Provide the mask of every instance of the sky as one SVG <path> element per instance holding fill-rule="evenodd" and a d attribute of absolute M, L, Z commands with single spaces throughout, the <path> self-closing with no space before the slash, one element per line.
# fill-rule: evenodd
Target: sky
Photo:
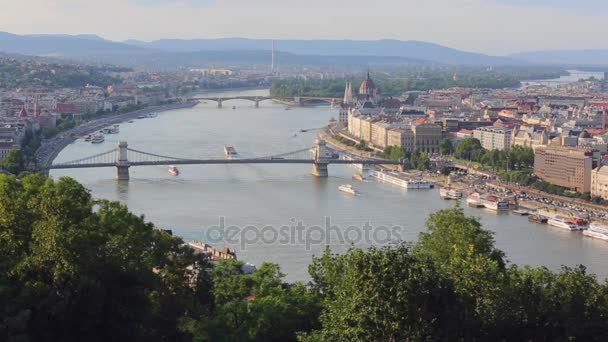
<path fill-rule="evenodd" d="M 464 50 L 499 55 L 533 50 L 608 48 L 608 0 L 198 0 L 0 0 L 0 30 L 18 34 L 96 34 L 111 40 L 139 39 L 147 41 L 166 38 L 177 38 L 181 39 L 235 37 L 283 39 L 393 39 L 426 41 Z"/>

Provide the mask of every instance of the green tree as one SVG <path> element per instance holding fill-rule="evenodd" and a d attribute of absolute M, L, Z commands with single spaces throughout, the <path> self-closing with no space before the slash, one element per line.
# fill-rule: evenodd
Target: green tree
<path fill-rule="evenodd" d="M 0 166 L 11 173 L 17 175 L 25 170 L 23 156 L 20 150 L 16 149 L 12 149 L 5 157 L 0 163 Z"/>
<path fill-rule="evenodd" d="M 443 155 L 451 155 L 453 152 L 454 154 L 454 148 L 452 143 L 450 139 L 443 139 L 440 144 L 440 153 Z"/>
<path fill-rule="evenodd" d="M 475 160 L 476 154 L 482 151 L 481 143 L 478 139 L 474 138 L 465 138 L 456 146 L 455 153 L 456 158 L 468 160 Z"/>

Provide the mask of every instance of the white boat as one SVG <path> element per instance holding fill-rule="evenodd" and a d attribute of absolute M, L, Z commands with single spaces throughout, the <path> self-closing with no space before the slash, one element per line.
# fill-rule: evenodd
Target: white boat
<path fill-rule="evenodd" d="M 174 166 L 170 166 L 168 170 L 168 173 L 173 176 L 178 176 L 179 174 L 180 173 L 178 168 Z"/>
<path fill-rule="evenodd" d="M 474 191 L 469 193 L 466 200 L 468 205 L 480 208 L 485 208 L 497 211 L 504 211 L 509 210 L 509 202 L 501 199 L 493 195 L 485 193 L 481 193 Z"/>
<path fill-rule="evenodd" d="M 157 114 L 155 113 L 150 113 L 145 116 L 148 118 L 153 118 L 157 117 Z"/>
<path fill-rule="evenodd" d="M 340 186 L 338 188 L 340 191 L 354 195 L 357 195 L 357 191 L 352 185 L 348 184 L 344 184 Z"/>
<path fill-rule="evenodd" d="M 235 148 L 232 146 L 226 146 L 224 147 L 225 159 L 238 159 L 239 157 L 239 155 Z"/>
<path fill-rule="evenodd" d="M 552 226 L 571 231 L 580 231 L 585 229 L 585 227 L 581 225 L 577 225 L 577 224 L 566 218 L 561 216 L 555 216 L 555 217 L 548 219 L 547 223 Z"/>
<path fill-rule="evenodd" d="M 430 189 L 434 188 L 434 184 L 420 179 L 415 179 L 409 178 L 407 174 L 400 172 L 393 171 L 371 170 L 371 176 L 379 180 L 407 189 Z"/>
<path fill-rule="evenodd" d="M 463 196 L 462 192 L 459 191 L 455 189 L 447 187 L 444 187 L 440 188 L 440 198 L 447 200 L 460 200 Z"/>
<path fill-rule="evenodd" d="M 105 141 L 105 138 L 103 134 L 94 134 L 91 139 L 91 143 L 95 144 L 102 143 Z"/>
<path fill-rule="evenodd" d="M 93 137 L 89 134 L 90 135 L 86 135 L 84 138 L 84 141 L 87 142 L 91 142 L 92 138 Z"/>
<path fill-rule="evenodd" d="M 608 241 L 608 226 L 592 222 L 587 230 L 584 230 L 582 233 L 583 235 L 601 240 Z"/>

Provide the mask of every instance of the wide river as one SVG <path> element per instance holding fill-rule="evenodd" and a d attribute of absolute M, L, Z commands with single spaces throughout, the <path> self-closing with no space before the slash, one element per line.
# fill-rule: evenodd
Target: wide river
<path fill-rule="evenodd" d="M 380 245 L 396 239 L 415 241 L 419 233 L 425 230 L 425 220 L 433 212 L 456 204 L 439 199 L 438 191 L 408 191 L 374 181 L 360 183 L 350 180 L 354 170 L 347 166 L 330 166 L 328 180 L 312 177 L 310 165 L 256 165 L 203 165 L 179 167 L 181 174 L 177 177 L 169 176 L 166 166 L 132 167 L 130 182 L 116 182 L 114 168 L 67 170 L 54 170 L 52 177 L 70 176 L 84 184 L 96 198 L 118 200 L 159 227 L 168 228 L 186 241 L 195 240 L 207 241 L 216 247 L 228 246 L 236 250 L 239 259 L 258 265 L 265 261 L 279 263 L 289 280 L 309 280 L 307 269 L 313 255 L 319 255 L 328 244 L 334 252 L 343 252 L 352 245 L 359 246 Z M 223 146 L 233 145 L 243 157 L 265 156 L 301 149 L 313 145 L 315 132 L 299 133 L 299 129 L 325 126 L 332 116 L 337 118 L 337 113 L 328 107 L 294 108 L 286 111 L 284 106 L 265 101 L 256 109 L 251 101 L 225 101 L 223 109 L 218 109 L 214 101 L 191 108 L 160 113 L 157 117 L 120 124 L 120 134 L 107 136 L 103 144 L 92 144 L 79 140 L 62 151 L 55 162 L 72 160 L 110 150 L 121 140 L 127 141 L 130 148 L 159 154 L 187 158 L 223 158 Z M 464 207 L 466 212 L 479 217 L 486 228 L 495 232 L 497 246 L 505 251 L 510 262 L 557 269 L 562 265 L 573 266 L 581 263 L 601 278 L 608 278 L 608 243 L 546 226 L 529 223 L 526 218 L 513 214 L 497 214 L 491 211 Z M 338 191 L 338 186 L 350 182 L 362 193 L 357 197 Z M 265 95 L 265 90 L 222 92 L 223 97 L 238 95 Z"/>

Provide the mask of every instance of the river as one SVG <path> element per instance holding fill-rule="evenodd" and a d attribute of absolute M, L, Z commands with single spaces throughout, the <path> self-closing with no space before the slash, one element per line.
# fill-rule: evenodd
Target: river
<path fill-rule="evenodd" d="M 177 177 L 170 176 L 164 166 L 132 167 L 130 182 L 116 182 L 114 168 L 67 170 L 53 170 L 51 176 L 71 176 L 90 189 L 94 197 L 120 201 L 128 206 L 132 212 L 143 215 L 158 226 L 171 229 L 185 240 L 207 241 L 216 247 L 228 246 L 236 250 L 239 259 L 258 265 L 265 261 L 278 263 L 289 280 L 309 280 L 307 268 L 312 256 L 321 254 L 327 243 L 334 252 L 343 252 L 352 245 L 361 247 L 386 244 L 395 239 L 415 241 L 419 233 L 425 230 L 424 223 L 429 214 L 439 209 L 452 207 L 454 203 L 439 199 L 438 191 L 405 191 L 390 185 L 372 181 L 360 183 L 351 180 L 353 169 L 348 166 L 330 165 L 328 179 L 318 179 L 312 176 L 310 165 L 201 165 L 180 167 L 181 174 Z M 79 140 L 68 146 L 58 155 L 56 162 L 67 161 L 100 153 L 114 148 L 120 140 L 125 140 L 134 149 L 166 155 L 188 158 L 223 158 L 223 145 L 233 145 L 243 157 L 265 156 L 304 148 L 313 144 L 315 132 L 299 133 L 300 129 L 324 126 L 332 116 L 337 118 L 337 112 L 327 107 L 294 108 L 286 111 L 284 106 L 265 101 L 256 109 L 252 102 L 236 100 L 224 103 L 224 109 L 218 109 L 214 101 L 191 108 L 164 112 L 155 117 L 121 124 L 119 135 L 107 135 L 103 144 L 92 144 Z M 584 264 L 601 278 L 608 278 L 608 243 L 591 239 L 544 225 L 530 224 L 526 218 L 513 214 L 497 214 L 491 211 L 464 207 L 466 212 L 479 217 L 486 228 L 495 232 L 497 246 L 506 252 L 508 260 L 516 264 L 543 265 L 556 270 L 562 265 Z M 351 182 L 362 194 L 355 197 L 338 191 L 338 186 Z M 222 97 L 238 95 L 266 95 L 266 90 L 219 92 Z M 222 221 L 224 226 L 222 239 L 219 234 Z"/>

